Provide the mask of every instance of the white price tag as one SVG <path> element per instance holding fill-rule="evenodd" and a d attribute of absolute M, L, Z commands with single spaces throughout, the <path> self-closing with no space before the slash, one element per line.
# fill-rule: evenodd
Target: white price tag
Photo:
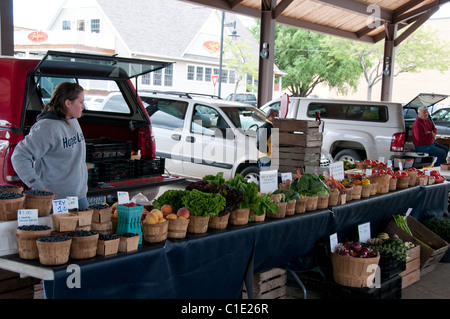
<path fill-rule="evenodd" d="M 399 170 L 402 171 L 403 169 L 403 165 L 401 161 L 399 161 Z"/>
<path fill-rule="evenodd" d="M 118 200 L 118 204 L 125 204 L 130 202 L 129 195 L 129 193 L 128 192 L 118 191 L 117 194 Z"/>
<path fill-rule="evenodd" d="M 78 209 L 78 197 L 68 197 L 66 198 L 67 202 L 67 206 L 69 210 L 74 209 Z"/>
<path fill-rule="evenodd" d="M 412 211 L 413 208 L 409 208 L 406 213 L 404 217 L 405 221 L 406 220 L 408 216 L 409 216 Z"/>
<path fill-rule="evenodd" d="M 335 252 L 336 250 L 339 246 L 337 235 L 337 233 L 333 233 L 335 234 L 330 235 L 330 246 L 331 252 Z"/>
<path fill-rule="evenodd" d="M 392 160 L 388 160 L 387 163 L 387 168 L 392 168 Z"/>
<path fill-rule="evenodd" d="M 359 225 L 358 226 L 359 241 L 362 243 L 366 243 L 371 237 L 370 228 L 370 222 L 367 223 Z"/>
<path fill-rule="evenodd" d="M 68 213 L 67 199 L 58 199 L 52 201 L 53 214 L 60 213 Z"/>
<path fill-rule="evenodd" d="M 290 172 L 286 172 L 288 173 L 281 173 L 281 177 L 283 183 L 284 182 L 287 180 L 291 180 L 291 181 L 293 180 L 292 173 Z"/>
<path fill-rule="evenodd" d="M 366 169 L 366 176 L 371 176 L 373 174 L 373 170 L 371 169 Z"/>
<path fill-rule="evenodd" d="M 270 192 L 272 192 L 278 189 L 278 171 L 276 170 L 270 170 L 266 171 L 260 171 L 260 192 L 264 194 L 266 194 Z"/>
<path fill-rule="evenodd" d="M 337 161 L 339 162 L 331 163 L 330 162 L 329 168 L 330 174 L 334 179 L 339 181 L 344 179 L 345 178 L 344 173 L 344 166 L 343 161 Z"/>
<path fill-rule="evenodd" d="M 36 209 L 19 209 L 17 218 L 18 222 L 18 226 L 29 225 L 37 225 L 38 223 L 38 210 Z"/>
<path fill-rule="evenodd" d="M 427 176 L 431 176 L 430 173 L 430 171 L 428 170 L 424 170 L 425 175 Z"/>
<path fill-rule="evenodd" d="M 385 159 L 384 157 L 379 157 L 378 161 L 379 159 L 379 163 L 380 162 L 384 163 Z"/>

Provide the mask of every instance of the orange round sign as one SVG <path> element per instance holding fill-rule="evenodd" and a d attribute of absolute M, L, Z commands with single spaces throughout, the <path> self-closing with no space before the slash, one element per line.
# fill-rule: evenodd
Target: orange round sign
<path fill-rule="evenodd" d="M 40 31 L 33 31 L 35 32 L 31 32 L 28 36 L 28 38 L 30 41 L 37 42 L 43 42 L 48 39 L 48 35 L 44 32 Z"/>
<path fill-rule="evenodd" d="M 208 51 L 212 53 L 218 52 L 220 48 L 220 44 L 216 41 L 207 41 L 203 43 L 203 47 Z"/>

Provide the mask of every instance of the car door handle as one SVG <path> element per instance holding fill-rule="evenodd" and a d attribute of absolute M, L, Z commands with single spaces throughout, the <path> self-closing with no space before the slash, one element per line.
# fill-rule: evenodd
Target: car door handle
<path fill-rule="evenodd" d="M 176 141 L 180 141 L 181 139 L 181 135 L 179 134 L 175 134 L 171 135 L 171 138 Z"/>
<path fill-rule="evenodd" d="M 186 139 L 187 142 L 194 143 L 195 141 L 195 137 L 191 136 L 187 136 Z"/>

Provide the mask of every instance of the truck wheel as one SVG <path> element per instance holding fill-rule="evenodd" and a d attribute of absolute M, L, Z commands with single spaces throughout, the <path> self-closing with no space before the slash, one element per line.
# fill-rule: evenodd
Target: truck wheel
<path fill-rule="evenodd" d="M 362 156 L 361 155 L 358 151 L 350 149 L 344 149 L 340 151 L 334 156 L 334 161 L 341 161 L 346 160 L 352 163 L 362 160 Z"/>
<path fill-rule="evenodd" d="M 257 166 L 251 165 L 253 166 L 249 166 L 242 170 L 240 173 L 248 182 L 255 182 L 257 185 L 259 182 L 259 169 Z"/>

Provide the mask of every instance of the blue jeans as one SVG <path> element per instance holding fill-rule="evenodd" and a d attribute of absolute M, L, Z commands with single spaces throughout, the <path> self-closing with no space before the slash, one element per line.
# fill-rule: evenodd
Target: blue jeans
<path fill-rule="evenodd" d="M 440 166 L 442 163 L 446 163 L 447 160 L 446 160 L 448 152 L 449 152 L 449 148 L 443 145 L 436 143 L 432 143 L 434 144 L 426 145 L 416 145 L 415 148 L 416 151 L 421 152 L 427 153 L 432 156 L 436 156 L 437 160 L 435 164 L 436 166 Z"/>
<path fill-rule="evenodd" d="M 259 170 L 262 171 L 269 170 L 271 165 L 271 161 L 270 157 L 261 157 L 263 158 L 259 158 L 257 162 L 258 164 Z"/>

